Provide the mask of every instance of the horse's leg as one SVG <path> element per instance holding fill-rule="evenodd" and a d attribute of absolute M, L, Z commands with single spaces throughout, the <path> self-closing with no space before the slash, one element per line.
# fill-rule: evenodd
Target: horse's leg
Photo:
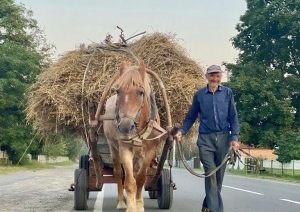
<path fill-rule="evenodd" d="M 114 176 L 117 183 L 118 196 L 117 205 L 117 209 L 122 209 L 127 207 L 125 202 L 124 199 L 124 195 L 123 190 L 124 192 L 123 181 L 123 170 L 121 166 L 118 150 L 117 150 L 113 147 L 110 146 L 111 155 L 113 160 L 113 166 Z"/>
<path fill-rule="evenodd" d="M 147 149 L 147 151 L 145 153 L 145 157 L 143 161 L 142 160 L 142 165 L 137 175 L 136 180 L 137 189 L 136 196 L 136 200 L 137 212 L 144 212 L 144 203 L 142 193 L 144 184 L 145 184 L 146 179 L 147 169 L 150 165 L 152 160 L 156 153 L 156 148 L 151 148 L 153 149 Z"/>
<path fill-rule="evenodd" d="M 126 212 L 136 212 L 136 181 L 133 174 L 133 153 L 127 148 L 120 143 L 122 142 L 119 142 L 119 150 L 120 156 L 123 166 L 125 173 L 125 180 L 124 185 L 127 195 L 127 208 Z"/>
<path fill-rule="evenodd" d="M 143 164 L 143 165 L 140 170 L 137 176 L 136 181 L 137 190 L 136 193 L 136 202 L 137 212 L 144 212 L 144 203 L 142 193 L 143 188 L 146 178 L 146 174 L 147 166 L 148 168 L 150 163 L 146 165 Z"/>

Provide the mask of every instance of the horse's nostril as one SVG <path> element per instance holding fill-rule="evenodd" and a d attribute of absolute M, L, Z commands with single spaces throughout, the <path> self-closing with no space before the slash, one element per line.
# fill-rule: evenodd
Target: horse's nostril
<path fill-rule="evenodd" d="M 120 133 L 124 135 L 128 135 L 134 133 L 134 132 L 136 128 L 135 124 L 132 120 L 132 119 L 125 117 L 123 118 L 121 118 L 119 123 L 116 125 L 117 129 Z"/>
<path fill-rule="evenodd" d="M 131 129 L 129 130 L 133 131 L 135 127 L 134 123 L 132 126 L 131 124 Z"/>

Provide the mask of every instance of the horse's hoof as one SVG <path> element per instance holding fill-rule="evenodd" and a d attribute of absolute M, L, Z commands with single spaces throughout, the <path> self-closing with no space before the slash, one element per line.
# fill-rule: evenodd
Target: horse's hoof
<path fill-rule="evenodd" d="M 139 212 L 144 212 L 144 210 L 145 212 L 144 207 L 137 207 L 136 211 Z"/>
<path fill-rule="evenodd" d="M 126 203 L 124 201 L 122 202 L 117 205 L 117 209 L 126 209 L 127 207 Z"/>
<path fill-rule="evenodd" d="M 142 206 L 138 206 L 137 204 L 137 208 L 136 211 L 139 212 L 144 212 L 144 207 Z"/>

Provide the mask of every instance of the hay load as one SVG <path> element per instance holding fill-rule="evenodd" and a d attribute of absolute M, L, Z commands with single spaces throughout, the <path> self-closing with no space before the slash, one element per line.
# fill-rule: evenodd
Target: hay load
<path fill-rule="evenodd" d="M 167 92 L 173 123 L 181 123 L 188 108 L 191 102 L 193 94 L 197 89 L 205 84 L 204 75 L 202 69 L 196 62 L 189 58 L 184 50 L 175 41 L 174 37 L 159 33 L 146 35 L 126 47 L 115 48 L 108 45 L 109 48 L 98 48 L 97 46 L 90 49 L 83 48 L 69 52 L 64 55 L 47 70 L 39 75 L 35 84 L 30 87 L 28 93 L 27 116 L 27 120 L 32 123 L 34 129 L 43 135 L 51 134 L 60 132 L 67 133 L 75 133 L 82 134 L 88 127 L 88 102 L 91 101 L 97 105 L 100 100 L 101 94 L 107 82 L 114 74 L 122 61 L 136 65 L 143 60 L 147 68 L 157 73 L 161 78 L 164 83 Z M 166 127 L 165 109 L 158 84 L 153 81 L 153 85 L 159 111 L 163 127 Z M 196 132 L 197 128 L 194 128 L 191 133 Z"/>

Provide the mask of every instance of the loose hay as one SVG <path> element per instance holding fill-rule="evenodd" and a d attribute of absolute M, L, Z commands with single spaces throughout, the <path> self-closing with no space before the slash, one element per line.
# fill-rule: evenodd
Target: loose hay
<path fill-rule="evenodd" d="M 123 51 L 94 48 L 90 49 L 81 49 L 68 52 L 63 56 L 47 70 L 38 76 L 36 83 L 31 86 L 28 92 L 27 120 L 32 123 L 34 130 L 44 135 L 60 132 L 82 134 L 88 125 L 87 107 L 89 99 L 98 104 L 103 90 L 107 82 L 117 70 L 122 61 L 127 61 L 133 65 L 137 65 L 139 61 L 143 60 L 147 68 L 158 73 L 164 83 L 168 96 L 173 123 L 181 123 L 184 116 L 191 103 L 193 93 L 199 88 L 205 84 L 204 75 L 202 69 L 196 62 L 189 58 L 184 50 L 176 42 L 174 37 L 159 33 L 142 36 L 143 37 L 125 48 L 121 48 Z M 166 128 L 166 113 L 159 87 L 157 83 L 153 82 L 153 85 L 161 118 L 162 126 Z M 197 132 L 197 128 L 195 126 L 191 131 L 190 136 Z"/>

